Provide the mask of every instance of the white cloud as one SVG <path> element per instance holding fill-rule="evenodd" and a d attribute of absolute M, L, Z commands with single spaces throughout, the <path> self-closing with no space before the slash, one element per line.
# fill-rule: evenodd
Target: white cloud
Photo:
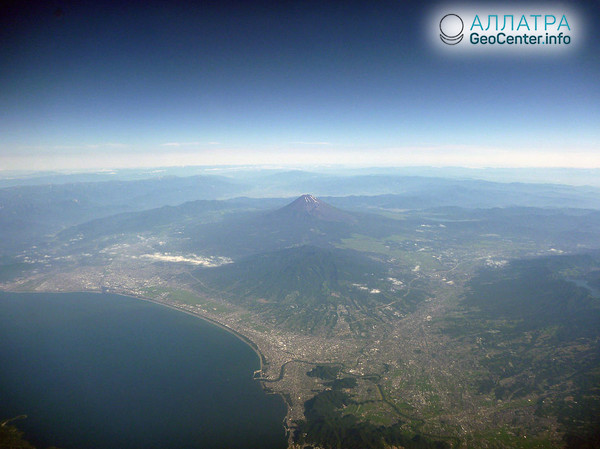
<path fill-rule="evenodd" d="M 164 254 L 158 253 L 152 254 L 145 254 L 139 257 L 165 262 L 182 263 L 197 265 L 201 265 L 207 267 L 214 267 L 234 262 L 230 258 L 218 256 L 203 257 L 192 254 L 184 256 L 180 255 L 175 255 L 168 253 Z"/>

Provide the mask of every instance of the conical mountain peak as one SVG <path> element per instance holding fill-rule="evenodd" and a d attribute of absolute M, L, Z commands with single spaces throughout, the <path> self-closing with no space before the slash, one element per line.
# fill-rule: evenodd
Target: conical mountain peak
<path fill-rule="evenodd" d="M 306 202 L 307 203 L 319 203 L 320 201 L 316 198 L 313 196 L 309 194 L 302 194 L 298 199 L 298 200 L 302 200 Z"/>
<path fill-rule="evenodd" d="M 281 215 L 288 215 L 296 220 L 306 218 L 327 221 L 355 221 L 353 216 L 328 204 L 309 194 L 303 194 L 291 203 L 277 211 Z"/>
<path fill-rule="evenodd" d="M 303 194 L 291 203 L 289 206 L 294 206 L 294 208 L 300 209 L 311 210 L 317 207 L 319 207 L 325 204 L 319 200 L 315 197 L 309 194 Z"/>

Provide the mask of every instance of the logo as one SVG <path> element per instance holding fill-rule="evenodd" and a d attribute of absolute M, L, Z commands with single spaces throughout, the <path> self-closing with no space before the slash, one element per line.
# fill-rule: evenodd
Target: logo
<path fill-rule="evenodd" d="M 448 8 L 432 10 L 426 23 L 425 31 L 428 39 L 433 48 L 447 54 L 459 55 L 468 53 L 479 54 L 490 53 L 507 55 L 521 53 L 558 54 L 568 50 L 575 50 L 583 41 L 584 24 L 578 11 L 564 6 L 548 8 L 538 5 L 514 7 L 507 8 L 499 5 L 493 8 L 477 5 L 458 4 Z"/>
<path fill-rule="evenodd" d="M 446 14 L 440 21 L 439 26 L 441 32 L 440 37 L 443 43 L 450 45 L 455 45 L 461 42 L 463 38 L 464 23 L 462 19 L 458 15 L 454 14 Z"/>

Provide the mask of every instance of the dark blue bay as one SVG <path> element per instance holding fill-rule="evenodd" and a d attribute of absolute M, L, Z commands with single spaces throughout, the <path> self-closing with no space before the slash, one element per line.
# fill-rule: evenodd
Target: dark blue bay
<path fill-rule="evenodd" d="M 73 293 L 65 294 L 22 294 L 0 293 L 0 420 L 26 413 L 27 419 L 16 422 L 30 440 L 41 447 L 53 445 L 66 449 L 235 448 L 285 448 L 286 444 L 282 424 L 286 409 L 280 397 L 266 394 L 251 375 L 259 366 L 258 356 L 245 343 L 226 331 L 195 317 L 154 304 L 118 295 Z"/>

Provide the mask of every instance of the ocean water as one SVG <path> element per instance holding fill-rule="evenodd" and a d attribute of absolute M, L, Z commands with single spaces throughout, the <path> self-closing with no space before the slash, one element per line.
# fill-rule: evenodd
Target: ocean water
<path fill-rule="evenodd" d="M 230 448 L 286 448 L 283 422 L 286 410 L 281 397 L 266 394 L 252 376 L 254 370 L 259 368 L 259 359 L 255 352 L 239 339 L 222 329 L 195 317 L 158 305 L 118 295 L 81 293 L 41 294 L 0 293 L 0 420 L 26 414 L 28 418 L 14 422 L 40 448 L 53 445 L 63 449 Z"/>

